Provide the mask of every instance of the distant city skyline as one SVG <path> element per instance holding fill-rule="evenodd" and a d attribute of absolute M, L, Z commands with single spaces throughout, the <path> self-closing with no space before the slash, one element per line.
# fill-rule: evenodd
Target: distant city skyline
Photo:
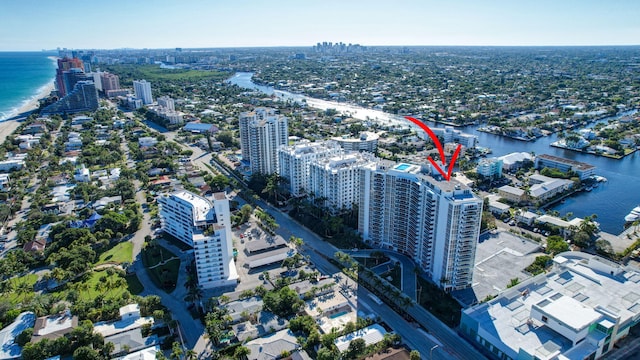
<path fill-rule="evenodd" d="M 288 0 L 266 2 L 254 0 L 214 2 L 198 1 L 138 1 L 82 2 L 81 6 L 70 0 L 50 1 L 23 0 L 0 3 L 0 51 L 21 51 L 62 48 L 77 49 L 254 47 L 289 46 L 311 46 L 322 41 L 353 43 L 369 46 L 387 45 L 543 46 L 552 45 L 640 45 L 640 25 L 636 18 L 640 11 L 640 1 L 624 0 L 607 2 L 594 0 L 555 0 L 525 1 L 501 0 L 474 1 L 470 0 L 444 1 L 401 0 L 397 1 L 348 1 L 332 0 L 303 2 Z"/>

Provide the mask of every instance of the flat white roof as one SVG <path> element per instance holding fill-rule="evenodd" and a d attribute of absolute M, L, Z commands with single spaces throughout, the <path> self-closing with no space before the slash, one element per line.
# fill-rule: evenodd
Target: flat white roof
<path fill-rule="evenodd" d="M 380 324 L 375 324 L 368 327 L 361 329 L 338 338 L 333 342 L 339 350 L 341 352 L 345 351 L 348 347 L 351 341 L 356 339 L 361 338 L 365 340 L 367 346 L 380 342 L 384 337 L 387 332 Z"/>
<path fill-rule="evenodd" d="M 585 305 L 579 301 L 568 296 L 562 296 L 555 300 L 550 302 L 545 306 L 541 308 L 542 312 L 546 313 L 577 331 L 581 330 L 600 319 L 602 315 L 590 307 Z"/>
<path fill-rule="evenodd" d="M 204 197 L 200 196 L 185 190 L 180 190 L 172 193 L 173 196 L 189 203 L 193 206 L 194 210 L 194 222 L 207 221 L 207 215 L 212 207 L 212 203 Z"/>
<path fill-rule="evenodd" d="M 520 348 L 532 355 L 550 341 L 559 347 L 562 354 L 573 348 L 572 342 L 551 329 L 543 323 L 531 319 L 531 308 L 537 304 L 542 313 L 548 312 L 551 316 L 573 328 L 581 328 L 601 321 L 603 317 L 612 318 L 619 317 L 619 324 L 627 324 L 640 314 L 640 270 L 629 268 L 623 268 L 616 264 L 602 263 L 601 258 L 597 256 L 579 252 L 565 252 L 554 258 L 554 267 L 551 272 L 538 275 L 512 288 L 505 290 L 495 299 L 463 310 L 463 317 L 469 317 L 478 323 L 478 335 L 484 338 L 512 358 L 516 358 Z"/>
<path fill-rule="evenodd" d="M 20 358 L 22 349 L 14 341 L 16 336 L 26 329 L 34 326 L 35 320 L 36 318 L 34 312 L 22 312 L 13 322 L 1 330 L 0 331 L 0 359 L 15 359 Z"/>

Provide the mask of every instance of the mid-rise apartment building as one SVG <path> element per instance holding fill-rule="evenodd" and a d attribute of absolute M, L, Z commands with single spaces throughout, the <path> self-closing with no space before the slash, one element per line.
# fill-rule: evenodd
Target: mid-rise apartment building
<path fill-rule="evenodd" d="M 287 179 L 289 190 L 292 196 L 298 197 L 308 193 L 311 189 L 310 167 L 313 162 L 325 158 L 339 155 L 344 153 L 343 149 L 334 141 L 313 142 L 303 141 L 290 146 L 283 146 L 279 148 L 279 168 L 278 172 L 281 177 Z"/>
<path fill-rule="evenodd" d="M 585 163 L 569 159 L 554 156 L 547 154 L 543 154 L 535 156 L 535 169 L 542 169 L 546 167 L 556 169 L 565 172 L 572 171 L 576 173 L 581 180 L 584 180 L 594 175 L 595 175 L 595 166 Z"/>
<path fill-rule="evenodd" d="M 496 158 L 484 158 L 479 161 L 475 171 L 480 175 L 486 178 L 490 178 L 495 179 L 502 177 L 503 160 Z"/>
<path fill-rule="evenodd" d="M 173 99 L 168 96 L 162 96 L 157 99 L 157 102 L 158 106 L 162 107 L 168 110 L 175 110 L 175 103 L 174 99 Z"/>
<path fill-rule="evenodd" d="M 278 147 L 288 144 L 288 121 L 286 117 L 275 114 L 275 110 L 267 108 L 258 108 L 253 111 L 242 113 L 239 118 L 239 125 L 242 155 L 243 159 L 249 160 L 252 173 L 272 174 L 278 171 Z"/>
<path fill-rule="evenodd" d="M 361 195 L 360 180 L 360 172 L 363 167 L 373 166 L 376 159 L 371 153 L 346 153 L 335 156 L 319 159 L 311 163 L 310 168 L 310 191 L 314 193 L 316 197 L 325 199 L 323 205 L 329 209 L 332 213 L 337 213 L 344 209 L 351 209 L 353 205 L 358 203 Z"/>
<path fill-rule="evenodd" d="M 163 230 L 188 245 L 193 247 L 198 281 L 199 285 L 204 288 L 211 288 L 236 284 L 238 277 L 233 257 L 233 250 L 229 202 L 224 193 L 215 193 L 212 201 L 206 198 L 184 190 L 180 190 L 170 194 L 164 194 L 157 199 L 160 205 L 160 216 Z"/>
<path fill-rule="evenodd" d="M 372 153 L 376 152 L 379 139 L 379 135 L 373 132 L 361 132 L 358 137 L 352 137 L 344 136 L 331 138 L 336 141 L 344 149 L 348 151 L 367 151 Z"/>
<path fill-rule="evenodd" d="M 470 188 L 454 180 L 442 181 L 424 174 L 420 166 L 409 164 L 399 164 L 387 161 L 380 161 L 375 164 L 363 167 L 360 174 L 359 228 L 365 242 L 376 247 L 395 250 L 413 258 L 432 280 L 446 290 L 456 290 L 471 287 L 476 247 L 479 235 L 483 202 L 471 192 Z"/>

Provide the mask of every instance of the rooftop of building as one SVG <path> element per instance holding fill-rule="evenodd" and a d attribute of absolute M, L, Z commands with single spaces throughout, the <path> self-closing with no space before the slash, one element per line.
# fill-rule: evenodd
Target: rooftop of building
<path fill-rule="evenodd" d="M 120 333 L 139 328 L 143 325 L 147 323 L 153 324 L 154 322 L 153 317 L 140 317 L 142 318 L 137 318 L 120 320 L 112 322 L 100 322 L 94 324 L 94 332 L 98 333 L 105 337 L 111 336 Z"/>
<path fill-rule="evenodd" d="M 0 330 L 0 359 L 15 359 L 20 358 L 22 348 L 14 341 L 17 336 L 25 330 L 34 326 L 35 320 L 35 314 L 29 311 L 20 313 L 12 323 Z"/>
<path fill-rule="evenodd" d="M 535 184 L 530 187 L 530 196 L 534 197 L 538 197 L 556 189 L 561 188 L 572 185 L 574 181 L 562 179 L 553 179 L 543 183 Z"/>
<path fill-rule="evenodd" d="M 114 352 L 118 353 L 123 350 L 128 349 L 131 351 L 136 351 L 155 346 L 159 342 L 157 334 L 146 337 L 143 336 L 140 328 L 138 328 L 105 337 L 105 342 L 112 342 L 114 345 Z"/>
<path fill-rule="evenodd" d="M 62 336 L 72 331 L 78 324 L 78 317 L 72 315 L 68 310 L 60 314 L 41 317 L 37 318 L 34 327 L 32 342 L 37 342 L 43 338 L 54 339 Z"/>
<path fill-rule="evenodd" d="M 156 360 L 156 354 L 160 352 L 160 348 L 157 344 L 156 346 L 148 347 L 148 348 L 133 352 L 121 357 L 114 358 L 114 360 Z"/>
<path fill-rule="evenodd" d="M 260 311 L 263 306 L 263 301 L 258 297 L 252 297 L 243 299 L 230 302 L 222 306 L 228 310 L 228 314 L 236 321 L 241 318 L 241 313 L 246 312 L 250 314 Z"/>
<path fill-rule="evenodd" d="M 334 343 L 341 352 L 347 349 L 351 341 L 360 338 L 364 339 L 367 345 L 371 345 L 376 343 L 382 340 L 387 332 L 380 324 L 375 324 L 340 337 L 335 340 Z"/>
<path fill-rule="evenodd" d="M 530 354 L 559 351 L 566 352 L 572 347 L 571 341 L 550 328 L 542 322 L 531 318 L 531 309 L 536 307 L 562 323 L 564 327 L 574 332 L 598 322 L 609 321 L 619 317 L 621 325 L 640 315 L 640 271 L 629 268 L 624 268 L 608 260 L 597 256 L 579 252 L 565 252 L 555 258 L 553 271 L 539 275 L 503 292 L 496 298 L 488 302 L 474 306 L 463 311 L 465 315 L 470 317 L 479 323 L 479 327 L 485 335 L 498 339 L 517 354 L 521 348 Z"/>
<path fill-rule="evenodd" d="M 284 351 L 291 352 L 301 346 L 297 344 L 297 340 L 293 333 L 289 330 L 285 329 L 277 332 L 251 341 L 246 343 L 245 346 L 251 350 L 249 359 L 256 360 L 266 360 L 277 359 Z"/>
<path fill-rule="evenodd" d="M 334 137 L 333 139 L 337 141 L 344 142 L 359 142 L 372 141 L 376 141 L 379 139 L 379 135 L 373 132 L 368 132 L 364 131 L 366 132 L 361 132 L 359 136 L 355 137 L 346 136 L 338 137 Z"/>
<path fill-rule="evenodd" d="M 519 188 L 514 187 L 509 185 L 505 185 L 499 188 L 498 189 L 498 190 L 506 193 L 512 194 L 516 196 L 523 196 L 525 193 L 525 191 Z"/>
<path fill-rule="evenodd" d="M 551 161 L 568 165 L 577 170 L 590 170 L 596 168 L 593 165 L 565 158 L 563 158 L 547 154 L 536 155 L 538 159 L 543 159 Z"/>
<path fill-rule="evenodd" d="M 504 163 L 509 164 L 515 163 L 517 162 L 521 162 L 525 160 L 533 160 L 533 155 L 527 152 L 516 152 L 508 154 L 507 154 L 497 158 L 503 160 Z"/>
<path fill-rule="evenodd" d="M 338 291 L 330 291 L 332 292 L 319 296 L 307 301 L 305 305 L 305 312 L 309 315 L 314 317 L 318 317 L 321 313 L 325 313 L 329 311 L 350 306 L 347 298 Z M 327 316 L 331 315 L 330 313 L 326 313 Z"/>
<path fill-rule="evenodd" d="M 258 237 L 245 243 L 245 249 L 250 253 L 272 249 L 284 247 L 288 244 L 280 235 L 271 236 L 262 232 L 261 235 Z"/>
<path fill-rule="evenodd" d="M 202 221 L 206 221 L 209 213 L 212 207 L 212 203 L 208 200 L 201 196 L 185 190 L 177 190 L 170 195 L 189 203 L 193 206 L 194 212 L 194 221 L 197 222 Z"/>

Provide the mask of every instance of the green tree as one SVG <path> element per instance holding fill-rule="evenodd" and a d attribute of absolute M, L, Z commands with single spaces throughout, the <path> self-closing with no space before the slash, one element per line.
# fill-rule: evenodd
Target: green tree
<path fill-rule="evenodd" d="M 547 243 L 546 252 L 553 255 L 561 253 L 569 250 L 569 246 L 567 242 L 561 237 L 556 235 L 552 235 L 547 238 Z"/>
<path fill-rule="evenodd" d="M 412 350 L 410 353 L 410 360 L 420 360 L 421 358 L 420 352 L 416 350 Z"/>
<path fill-rule="evenodd" d="M 182 358 L 182 356 L 184 353 L 184 351 L 180 343 L 178 342 L 173 342 L 172 345 L 172 351 L 170 355 L 170 359 L 174 359 L 178 360 Z"/>
<path fill-rule="evenodd" d="M 81 346 L 76 349 L 73 353 L 73 359 L 76 360 L 101 360 L 100 354 L 95 350 L 92 348 L 88 346 Z"/>
<path fill-rule="evenodd" d="M 238 346 L 234 351 L 233 358 L 238 360 L 242 360 L 246 359 L 249 354 L 251 353 L 250 349 L 244 346 Z"/>
<path fill-rule="evenodd" d="M 348 359 L 357 359 L 364 351 L 366 347 L 366 342 L 363 338 L 358 338 L 351 341 L 346 351 L 345 352 L 345 357 Z"/>

